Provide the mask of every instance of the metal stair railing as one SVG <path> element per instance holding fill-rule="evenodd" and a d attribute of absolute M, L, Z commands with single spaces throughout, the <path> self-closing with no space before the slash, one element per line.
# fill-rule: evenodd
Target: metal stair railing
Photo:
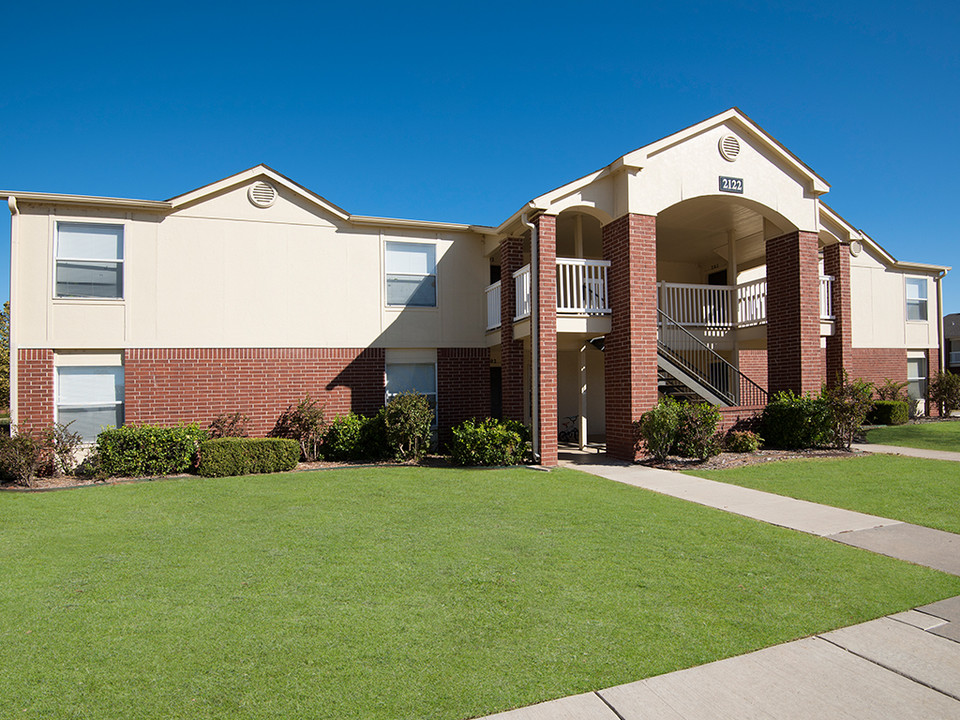
<path fill-rule="evenodd" d="M 658 308 L 658 351 L 668 360 L 690 375 L 706 389 L 732 406 L 743 405 L 765 405 L 767 401 L 767 392 L 707 345 Z"/>

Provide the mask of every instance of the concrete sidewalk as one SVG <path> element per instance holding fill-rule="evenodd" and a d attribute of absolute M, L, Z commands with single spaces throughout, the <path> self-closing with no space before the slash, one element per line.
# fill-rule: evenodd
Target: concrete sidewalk
<path fill-rule="evenodd" d="M 960 452 L 945 451 L 875 444 L 858 444 L 850 446 L 855 450 L 866 453 L 893 454 L 912 457 L 960 462 Z"/>
<path fill-rule="evenodd" d="M 795 720 L 814 718 L 844 718 L 848 720 L 885 720 L 889 718 L 960 719 L 960 642 L 948 638 L 960 628 L 960 596 L 903 613 L 704 665 L 610 688 L 489 716 L 486 720 Z"/>
<path fill-rule="evenodd" d="M 878 720 L 890 718 L 939 718 L 960 720 L 960 596 L 910 611 L 685 670 L 490 716 L 485 720 L 797 720 L 815 717 Z M 960 575 L 960 536 L 896 521 L 658 469 L 607 460 L 604 455 L 562 454 L 562 464 L 605 478 L 877 552 Z"/>

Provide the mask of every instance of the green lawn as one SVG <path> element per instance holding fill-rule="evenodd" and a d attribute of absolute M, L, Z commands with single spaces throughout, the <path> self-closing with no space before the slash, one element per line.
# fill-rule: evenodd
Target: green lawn
<path fill-rule="evenodd" d="M 945 421 L 943 422 L 912 424 L 897 426 L 891 426 L 874 429 L 867 432 L 867 443 L 873 443 L 927 449 L 960 452 L 960 421 Z"/>
<path fill-rule="evenodd" d="M 879 454 L 847 459 L 782 461 L 717 471 L 690 471 L 693 475 L 779 494 L 935 528 L 960 534 L 960 463 Z"/>
<path fill-rule="evenodd" d="M 466 718 L 683 668 L 960 594 L 960 578 L 568 470 L 465 470 L 394 468 L 356 469 L 242 478 L 174 480 L 36 494 L 0 493 L 0 718 Z"/>

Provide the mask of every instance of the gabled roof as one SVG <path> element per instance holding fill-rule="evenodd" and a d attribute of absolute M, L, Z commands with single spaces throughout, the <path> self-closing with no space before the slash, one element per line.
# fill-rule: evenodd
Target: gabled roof
<path fill-rule="evenodd" d="M 349 219 L 349 213 L 317 194 L 313 192 L 264 164 L 260 164 L 248 169 L 167 200 L 175 210 L 202 200 L 229 189 L 248 182 L 259 177 L 264 177 L 281 186 L 310 203 L 345 221 Z"/>
<path fill-rule="evenodd" d="M 726 123 L 734 124 L 765 146 L 779 159 L 809 181 L 812 192 L 819 195 L 830 191 L 830 185 L 783 145 L 758 125 L 737 107 L 732 107 L 726 111 L 653 142 L 629 153 L 618 160 L 615 164 L 619 163 L 630 166 L 642 167 L 650 157 L 666 150 L 688 139 Z"/>

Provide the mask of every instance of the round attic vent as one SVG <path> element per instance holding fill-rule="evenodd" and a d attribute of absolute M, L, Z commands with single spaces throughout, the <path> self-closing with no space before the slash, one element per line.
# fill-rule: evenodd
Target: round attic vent
<path fill-rule="evenodd" d="M 862 251 L 862 244 L 858 241 L 855 240 L 850 243 L 849 250 L 851 256 L 856 257 L 860 255 Z"/>
<path fill-rule="evenodd" d="M 275 202 L 277 195 L 275 188 L 271 185 L 263 181 L 259 181 L 251 185 L 248 191 L 248 197 L 251 203 L 258 207 L 263 208 L 269 207 Z"/>
<path fill-rule="evenodd" d="M 740 144 L 738 139 L 733 135 L 728 134 L 723 136 L 719 142 L 719 152 L 724 159 L 730 162 L 735 161 L 740 152 Z"/>

